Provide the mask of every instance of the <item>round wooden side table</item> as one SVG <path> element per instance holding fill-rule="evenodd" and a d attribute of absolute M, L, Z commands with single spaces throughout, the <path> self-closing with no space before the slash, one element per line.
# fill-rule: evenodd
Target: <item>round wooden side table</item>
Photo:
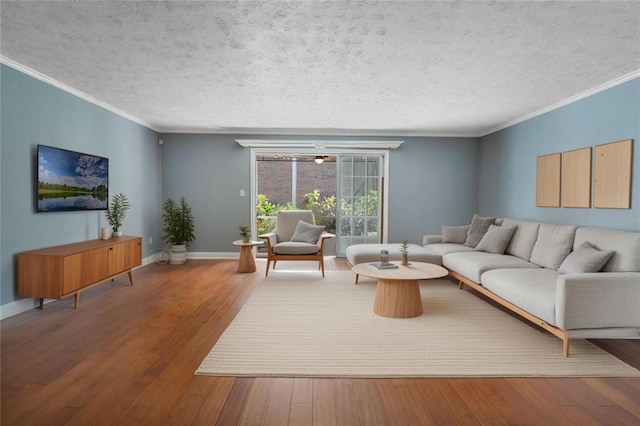
<path fill-rule="evenodd" d="M 238 267 L 238 272 L 244 273 L 249 272 L 256 272 L 256 267 L 255 260 L 253 256 L 252 249 L 255 246 L 263 245 L 263 241 L 250 241 L 246 243 L 241 240 L 237 240 L 233 242 L 233 245 L 241 247 L 239 262 Z"/>

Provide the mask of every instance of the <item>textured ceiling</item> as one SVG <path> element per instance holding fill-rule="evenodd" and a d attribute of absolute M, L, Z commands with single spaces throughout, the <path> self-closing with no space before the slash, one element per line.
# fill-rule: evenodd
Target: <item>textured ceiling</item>
<path fill-rule="evenodd" d="M 325 134 L 364 134 L 481 135 L 626 76 L 640 74 L 640 2 L 498 2 L 425 2 L 372 1 L 236 2 L 170 1 L 166 2 L 90 1 L 55 2 L 1 1 L 1 53 L 6 63 L 18 63 L 109 105 L 160 131 Z"/>

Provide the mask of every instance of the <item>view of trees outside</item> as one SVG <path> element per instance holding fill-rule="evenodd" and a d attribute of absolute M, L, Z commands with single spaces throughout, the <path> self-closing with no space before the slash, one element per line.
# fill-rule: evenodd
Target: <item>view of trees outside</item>
<path fill-rule="evenodd" d="M 284 209 L 310 209 L 314 211 L 317 224 L 325 225 L 327 232 L 335 233 L 336 228 L 335 217 L 336 190 L 337 186 L 336 181 L 337 170 L 335 158 L 329 159 L 320 164 L 315 163 L 313 156 L 293 158 L 289 157 L 280 157 L 276 158 L 272 157 L 259 157 L 257 161 L 258 189 L 257 202 L 258 234 L 270 232 L 275 225 L 274 220 L 266 217 L 275 217 L 277 211 Z"/>

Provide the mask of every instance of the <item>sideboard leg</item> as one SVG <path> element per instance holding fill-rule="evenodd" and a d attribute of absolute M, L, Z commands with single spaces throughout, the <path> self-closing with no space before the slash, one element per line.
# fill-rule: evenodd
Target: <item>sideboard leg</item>
<path fill-rule="evenodd" d="M 39 309 L 42 310 L 43 310 L 44 304 L 44 298 L 40 298 L 39 301 Z"/>
<path fill-rule="evenodd" d="M 80 292 L 76 292 L 78 293 L 75 293 L 75 298 L 74 309 L 77 309 L 79 304 L 80 294 Z"/>
<path fill-rule="evenodd" d="M 130 280 L 130 284 L 133 286 L 134 283 L 133 282 L 132 271 L 130 270 L 129 269 L 128 274 Z"/>

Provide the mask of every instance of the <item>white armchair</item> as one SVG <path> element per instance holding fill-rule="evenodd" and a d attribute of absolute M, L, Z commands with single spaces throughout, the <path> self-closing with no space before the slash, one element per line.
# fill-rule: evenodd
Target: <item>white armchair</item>
<path fill-rule="evenodd" d="M 318 261 L 324 278 L 324 243 L 326 239 L 334 237 L 336 235 L 322 231 L 325 227 L 315 226 L 313 211 L 305 210 L 283 210 L 277 212 L 276 223 L 274 231 L 266 234 L 260 235 L 259 238 L 265 241 L 267 246 L 267 263 L 265 276 L 268 276 L 271 260 L 274 268 L 278 260 L 293 261 Z"/>

